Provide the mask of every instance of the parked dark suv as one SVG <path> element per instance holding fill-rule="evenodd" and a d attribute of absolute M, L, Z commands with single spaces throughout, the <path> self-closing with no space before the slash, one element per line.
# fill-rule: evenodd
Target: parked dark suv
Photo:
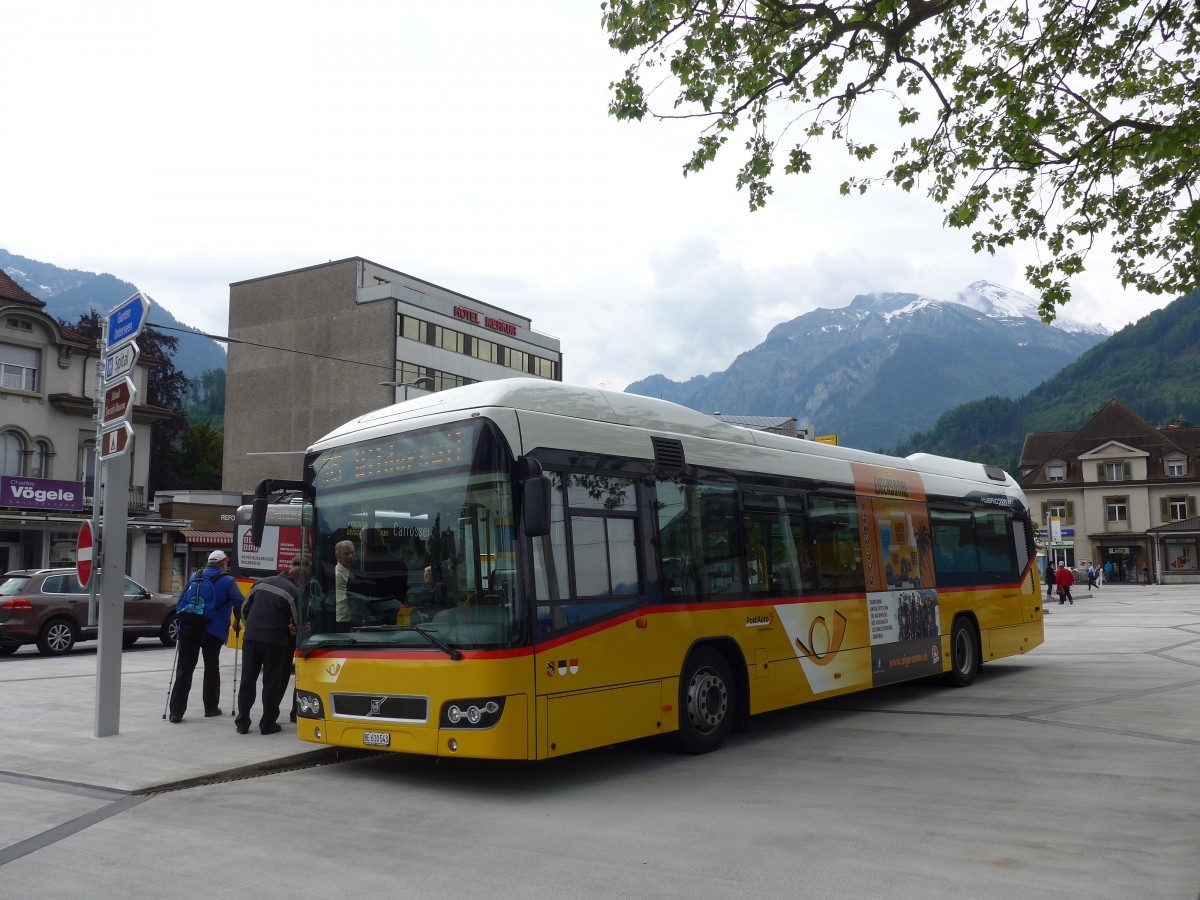
<path fill-rule="evenodd" d="M 41 654 L 60 655 L 69 652 L 78 641 L 96 639 L 97 627 L 87 628 L 89 589 L 80 586 L 74 567 L 36 570 L 13 570 L 0 577 L 0 656 L 13 654 L 22 644 L 36 643 Z M 177 598 L 170 594 L 153 594 L 127 576 L 124 580 L 124 646 L 128 647 L 142 637 L 158 637 L 165 646 L 174 646 L 178 633 L 176 613 Z"/>

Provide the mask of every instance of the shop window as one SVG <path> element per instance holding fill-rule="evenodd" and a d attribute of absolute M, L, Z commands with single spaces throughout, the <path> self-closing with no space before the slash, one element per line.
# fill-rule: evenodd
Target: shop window
<path fill-rule="evenodd" d="M 1165 549 L 1164 568 L 1167 573 L 1195 572 L 1198 568 L 1197 542 L 1193 539 L 1177 539 L 1165 541 Z"/>
<path fill-rule="evenodd" d="M 53 568 L 62 567 L 69 567 L 74 568 L 76 555 L 77 533 L 73 532 L 51 532 L 49 536 L 49 566 Z"/>

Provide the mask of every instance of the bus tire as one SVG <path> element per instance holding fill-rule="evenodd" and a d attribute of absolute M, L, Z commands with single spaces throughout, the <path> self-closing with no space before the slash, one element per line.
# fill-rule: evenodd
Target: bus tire
<path fill-rule="evenodd" d="M 688 656 L 681 675 L 679 708 L 680 720 L 676 741 L 678 749 L 688 754 L 703 754 L 718 749 L 725 741 L 736 714 L 736 691 L 730 668 L 725 658 L 713 648 L 703 646 L 695 649 Z"/>
<path fill-rule="evenodd" d="M 980 642 L 974 625 L 968 617 L 960 616 L 954 620 L 951 633 L 950 648 L 950 670 L 942 676 L 947 684 L 957 687 L 965 687 L 971 685 L 975 680 L 980 668 Z"/>

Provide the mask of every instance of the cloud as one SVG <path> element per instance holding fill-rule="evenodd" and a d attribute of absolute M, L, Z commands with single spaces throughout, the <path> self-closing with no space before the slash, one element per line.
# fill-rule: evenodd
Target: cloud
<path fill-rule="evenodd" d="M 862 292 L 896 290 L 947 298 L 981 277 L 1025 291 L 1022 249 L 992 257 L 972 254 L 968 235 L 943 229 L 941 210 L 923 196 L 885 187 L 848 199 L 837 192 L 849 164 L 829 150 L 812 177 L 778 175 L 768 207 L 753 214 L 733 184 L 741 153 L 735 141 L 705 173 L 681 175 L 700 127 L 695 121 L 620 123 L 607 116 L 608 86 L 628 61 L 607 46 L 596 7 L 563 0 L 529 0 L 517 16 L 508 5 L 468 1 L 450 6 L 354 0 L 335 18 L 316 0 L 212 1 L 205 16 L 180 19 L 149 0 L 116 0 L 102 7 L 80 0 L 16 4 L 5 20 L 11 40 L 0 57 L 0 82 L 22 86 L 5 97 L 8 137 L 0 183 L 0 248 L 62 266 L 107 272 L 135 283 L 189 325 L 218 334 L 226 328 L 229 283 L 358 255 L 533 318 L 535 328 L 561 338 L 567 380 L 618 387 L 658 371 L 680 379 L 719 370 L 764 338 L 772 326 L 820 306 L 840 307 Z M 1102 256 L 1083 280 L 1077 316 L 1130 321 L 1168 301 L 1121 292 Z"/>

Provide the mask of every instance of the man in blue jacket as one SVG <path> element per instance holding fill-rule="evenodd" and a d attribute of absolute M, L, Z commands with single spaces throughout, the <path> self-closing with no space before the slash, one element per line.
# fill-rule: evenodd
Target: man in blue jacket
<path fill-rule="evenodd" d="M 180 617 L 176 679 L 169 700 L 169 722 L 180 723 L 186 710 L 194 671 L 200 654 L 204 659 L 202 697 L 206 717 L 221 716 L 223 711 L 218 706 L 220 690 L 219 660 L 221 647 L 227 642 L 231 612 L 236 611 L 240 622 L 243 597 L 234 577 L 228 574 L 228 557 L 222 550 L 215 550 L 208 556 L 208 565 L 190 579 L 184 590 L 184 598 L 198 587 L 206 598 L 204 617 Z M 208 585 L 198 583 L 202 578 Z"/>

